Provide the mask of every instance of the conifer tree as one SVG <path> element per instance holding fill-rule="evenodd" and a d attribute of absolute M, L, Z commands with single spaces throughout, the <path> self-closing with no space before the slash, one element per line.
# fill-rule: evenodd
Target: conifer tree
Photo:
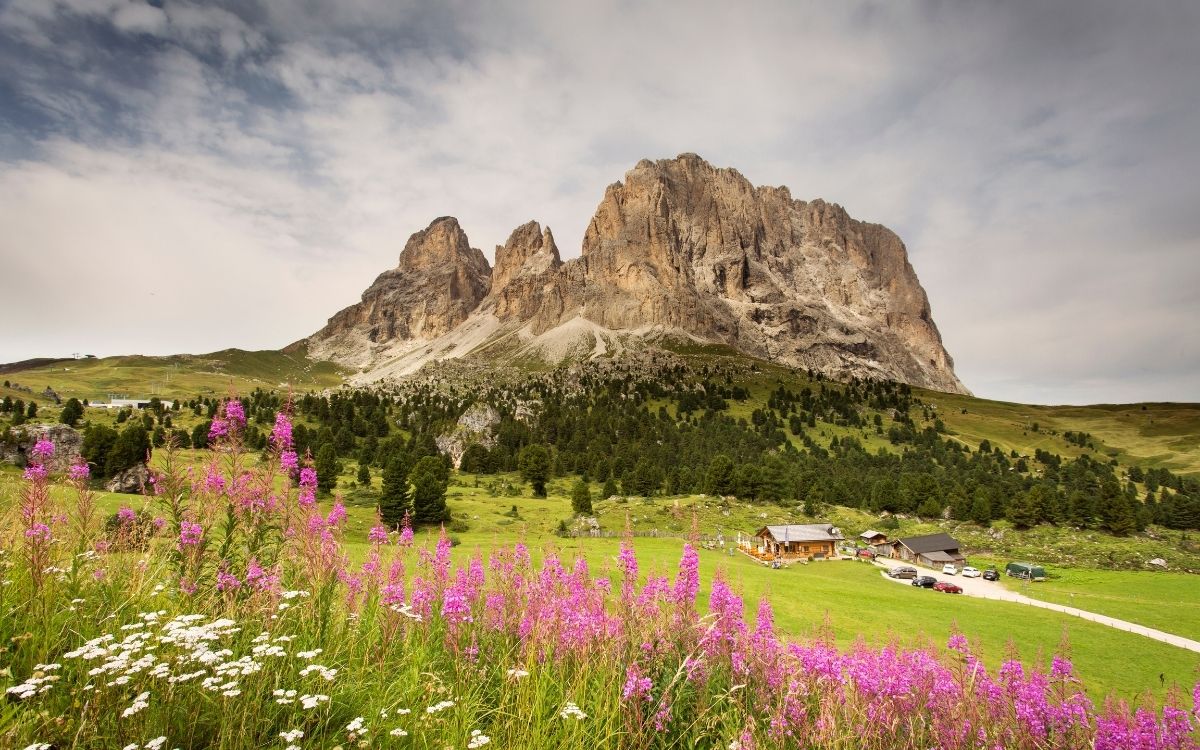
<path fill-rule="evenodd" d="M 402 457 L 397 456 L 390 459 L 383 470 L 382 479 L 382 489 L 378 504 L 380 515 L 384 525 L 391 529 L 397 528 L 401 523 L 405 514 L 410 510 L 409 479 L 408 465 Z"/>
<path fill-rule="evenodd" d="M 572 491 L 572 508 L 575 513 L 579 515 L 593 515 L 593 509 L 590 490 L 587 482 L 580 478 L 574 485 Z"/>
<path fill-rule="evenodd" d="M 440 459 L 435 456 L 424 456 L 416 463 L 411 472 L 413 520 L 415 524 L 434 524 L 441 523 L 449 519 L 449 515 L 445 499 L 445 495 L 448 484 L 444 467 Z"/>

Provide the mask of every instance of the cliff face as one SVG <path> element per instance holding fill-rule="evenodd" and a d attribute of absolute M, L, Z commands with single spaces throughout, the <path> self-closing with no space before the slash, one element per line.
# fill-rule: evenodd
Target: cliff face
<path fill-rule="evenodd" d="M 486 295 L 490 286 L 491 270 L 481 250 L 471 248 L 466 235 L 454 217 L 440 217 L 425 229 L 412 235 L 400 255 L 398 266 L 381 274 L 363 294 L 361 302 L 344 309 L 333 316 L 325 327 L 308 339 L 311 356 L 330 359 L 360 367 L 369 364 L 369 352 L 377 345 L 434 338 L 448 333 L 464 322 Z"/>
<path fill-rule="evenodd" d="M 793 200 L 786 187 L 755 187 L 735 170 L 715 168 L 693 154 L 670 160 L 643 161 L 607 190 L 586 232 L 580 258 L 563 263 L 549 229 L 532 221 L 518 228 L 496 252 L 496 268 L 490 270 L 453 219 L 440 219 L 408 241 L 398 268 L 381 275 L 359 303 L 339 313 L 309 341 L 310 351 L 364 367 L 424 342 L 454 338 L 457 330 L 470 345 L 441 348 L 457 357 L 517 328 L 525 341 L 583 332 L 592 337 L 628 337 L 633 332 L 674 331 L 699 339 L 725 343 L 753 355 L 838 376 L 886 378 L 946 391 L 964 392 L 932 320 L 927 299 L 898 236 L 883 226 L 854 220 L 837 204 Z"/>

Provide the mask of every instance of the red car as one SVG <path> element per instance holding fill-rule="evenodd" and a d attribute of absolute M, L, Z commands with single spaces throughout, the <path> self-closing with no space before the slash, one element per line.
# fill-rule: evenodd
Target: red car
<path fill-rule="evenodd" d="M 960 594 L 964 590 L 959 586 L 947 581 L 940 581 L 933 586 L 933 590 L 947 593 Z"/>

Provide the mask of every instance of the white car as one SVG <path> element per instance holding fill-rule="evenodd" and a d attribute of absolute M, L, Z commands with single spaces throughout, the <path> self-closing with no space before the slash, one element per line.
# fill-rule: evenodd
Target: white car
<path fill-rule="evenodd" d="M 946 575 L 955 575 L 959 572 L 953 563 L 946 563 L 942 569 L 942 573 Z"/>
<path fill-rule="evenodd" d="M 981 576 L 981 572 L 975 567 L 968 566 L 964 567 L 961 573 L 964 577 L 969 578 L 977 578 Z"/>

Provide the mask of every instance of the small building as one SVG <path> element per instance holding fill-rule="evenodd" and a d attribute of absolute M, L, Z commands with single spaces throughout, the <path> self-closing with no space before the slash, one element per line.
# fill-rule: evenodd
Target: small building
<path fill-rule="evenodd" d="M 960 543 L 945 533 L 926 535 L 899 539 L 890 543 L 891 557 L 909 562 L 921 564 L 928 567 L 939 568 L 948 563 L 961 567 L 966 561 L 960 550 Z"/>
<path fill-rule="evenodd" d="M 755 535 L 762 552 L 783 559 L 823 559 L 836 557 L 837 544 L 845 540 L 839 529 L 830 524 L 792 524 L 762 527 Z"/>
<path fill-rule="evenodd" d="M 883 548 L 887 546 L 888 542 L 888 538 L 885 533 L 870 529 L 860 534 L 858 538 L 860 542 L 869 547 L 874 548 L 876 552 L 884 552 Z"/>

